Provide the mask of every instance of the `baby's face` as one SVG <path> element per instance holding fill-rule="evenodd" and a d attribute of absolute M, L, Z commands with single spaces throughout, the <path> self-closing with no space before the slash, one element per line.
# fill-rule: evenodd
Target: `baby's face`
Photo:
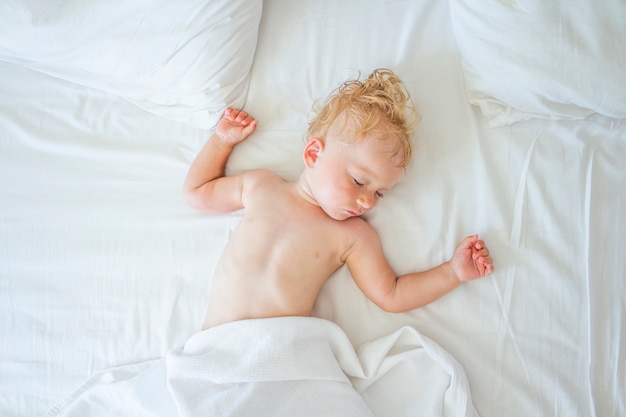
<path fill-rule="evenodd" d="M 344 143 L 328 138 L 314 165 L 311 169 L 309 182 L 313 196 L 322 209 L 332 218 L 338 220 L 344 220 L 348 218 L 361 215 L 371 210 L 385 193 L 393 187 L 404 173 L 404 169 L 398 166 L 392 159 L 392 154 L 387 150 L 384 142 L 367 136 L 353 143 Z"/>

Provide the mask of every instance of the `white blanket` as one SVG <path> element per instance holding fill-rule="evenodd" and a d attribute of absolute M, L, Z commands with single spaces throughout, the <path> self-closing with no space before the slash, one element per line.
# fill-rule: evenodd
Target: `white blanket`
<path fill-rule="evenodd" d="M 464 370 L 446 351 L 414 329 L 407 327 L 355 350 L 342 330 L 331 322 L 316 318 L 284 317 L 233 322 L 201 332 L 191 337 L 182 348 L 173 349 L 162 359 L 108 370 L 90 379 L 71 397 L 48 412 L 47 417 L 137 416 L 273 416 L 343 416 L 475 416 L 468 384 Z"/>

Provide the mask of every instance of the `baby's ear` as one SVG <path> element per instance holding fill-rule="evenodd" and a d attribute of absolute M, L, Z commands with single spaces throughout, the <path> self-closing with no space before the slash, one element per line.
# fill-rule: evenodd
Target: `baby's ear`
<path fill-rule="evenodd" d="M 304 149 L 303 155 L 304 163 L 307 168 L 311 168 L 314 166 L 324 149 L 324 142 L 319 138 L 316 137 L 309 140 Z"/>

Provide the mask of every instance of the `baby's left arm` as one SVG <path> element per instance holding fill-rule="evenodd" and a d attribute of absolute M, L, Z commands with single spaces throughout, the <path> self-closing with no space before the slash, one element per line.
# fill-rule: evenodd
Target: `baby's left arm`
<path fill-rule="evenodd" d="M 457 248 L 450 260 L 428 270 L 406 274 L 398 277 L 394 272 L 384 256 L 378 235 L 369 225 L 361 228 L 358 239 L 346 258 L 346 263 L 357 285 L 366 296 L 385 311 L 394 312 L 404 312 L 424 306 L 438 299 L 458 287 L 464 282 L 488 275 L 493 272 L 492 260 L 484 243 L 476 235 L 465 238 Z"/>

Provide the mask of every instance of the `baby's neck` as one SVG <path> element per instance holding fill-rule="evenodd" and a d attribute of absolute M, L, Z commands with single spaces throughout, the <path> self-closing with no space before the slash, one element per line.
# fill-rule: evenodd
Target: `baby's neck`
<path fill-rule="evenodd" d="M 296 193 L 299 196 L 305 201 L 311 204 L 319 207 L 319 205 L 313 194 L 309 183 L 305 171 L 303 171 L 298 179 L 292 183 Z"/>

